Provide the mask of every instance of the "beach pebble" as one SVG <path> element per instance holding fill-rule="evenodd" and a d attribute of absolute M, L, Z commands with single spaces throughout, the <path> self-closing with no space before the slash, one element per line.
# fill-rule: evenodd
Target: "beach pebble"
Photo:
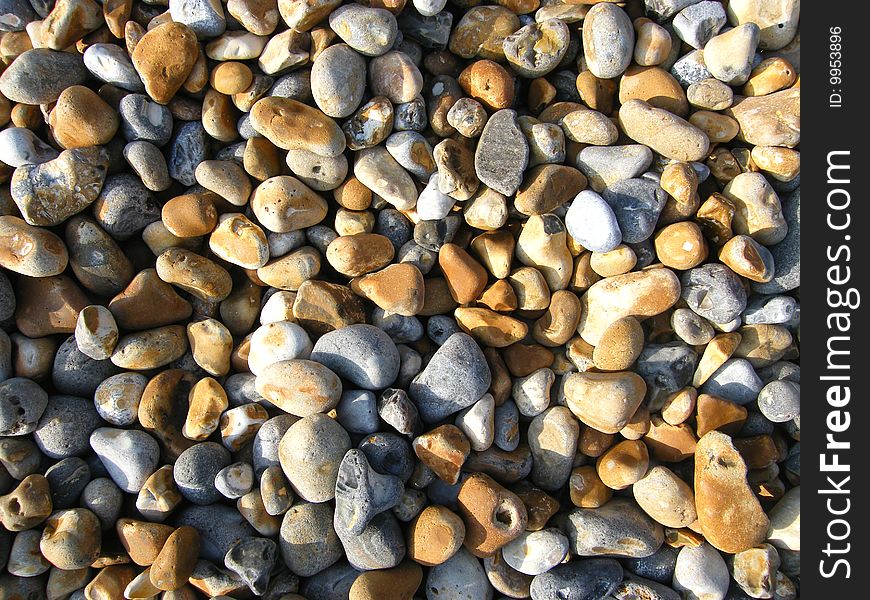
<path fill-rule="evenodd" d="M 479 180 L 490 188 L 507 196 L 513 195 L 522 183 L 522 173 L 528 162 L 528 144 L 518 125 L 515 112 L 511 110 L 502 110 L 492 115 L 483 128 L 474 159 L 475 171 Z"/>
<path fill-rule="evenodd" d="M 622 74 L 631 61 L 634 52 L 635 34 L 631 21 L 628 16 L 621 8 L 603 2 L 600 6 L 594 5 L 587 14 L 583 22 L 583 51 L 589 70 L 597 77 L 603 79 L 612 79 Z"/>
<path fill-rule="evenodd" d="M 360 5 L 346 5 L 336 9 L 329 14 L 329 26 L 346 43 L 352 48 L 363 55 L 374 57 L 385 54 L 392 46 L 398 33 L 398 26 L 395 17 L 387 10 L 380 8 L 371 8 Z"/>
<path fill-rule="evenodd" d="M 229 465 L 231 460 L 229 452 L 219 444 L 212 442 L 202 442 L 193 445 L 181 454 L 175 464 L 173 471 L 174 480 L 183 497 L 194 504 L 207 505 L 215 503 L 223 497 L 219 490 L 215 486 L 215 478 L 219 471 Z"/>
<path fill-rule="evenodd" d="M 545 573 L 537 575 L 532 581 L 530 592 L 533 600 L 556 600 L 564 597 L 568 600 L 580 600 L 584 598 L 605 597 L 614 591 L 623 577 L 623 569 L 616 560 L 605 558 L 596 558 L 580 561 L 576 560 L 557 566 Z"/>
<path fill-rule="evenodd" d="M 502 555 L 506 563 L 518 571 L 527 575 L 539 575 L 548 571 L 563 561 L 568 551 L 568 540 L 562 533 L 555 529 L 546 529 L 538 531 L 525 532 L 502 548 Z"/>
<path fill-rule="evenodd" d="M 427 600 L 436 600 L 443 597 L 453 597 L 464 593 L 470 597 L 491 600 L 492 596 L 492 589 L 480 561 L 464 548 L 460 548 L 450 559 L 432 568 L 427 575 L 425 586 Z"/>
<path fill-rule="evenodd" d="M 309 502 L 322 502 L 335 497 L 335 485 L 341 460 L 350 447 L 350 438 L 341 426 L 331 418 L 321 414 L 313 414 L 294 423 L 283 436 L 279 448 L 279 458 L 282 469 L 298 495 Z"/>
<path fill-rule="evenodd" d="M 781 380 L 779 381 L 772 381 L 763 387 L 758 395 L 758 406 L 763 415 L 769 420 L 775 423 L 780 423 L 789 421 L 800 415 L 800 384 L 792 381 Z"/>
<path fill-rule="evenodd" d="M 652 520 L 631 501 L 620 499 L 614 499 L 598 509 L 577 508 L 568 513 L 565 531 L 571 544 L 571 551 L 580 556 L 614 555 L 636 557 L 648 556 L 656 551 L 663 544 L 664 534 L 661 525 Z"/>
<path fill-rule="evenodd" d="M 142 431 L 99 428 L 90 435 L 90 444 L 113 480 L 126 493 L 138 493 L 148 478 L 156 469 L 159 463 L 159 446 L 151 436 Z"/>
<path fill-rule="evenodd" d="M 7 436 L 25 435 L 34 431 L 42 415 L 48 404 L 48 395 L 40 385 L 29 379 L 18 377 L 5 380 L 0 385 L 0 434 Z"/>
<path fill-rule="evenodd" d="M 595 252 L 607 252 L 616 248 L 622 240 L 622 233 L 616 215 L 608 202 L 593 190 L 584 190 L 575 197 L 565 217 L 565 225 L 572 238 L 585 247 Z"/>

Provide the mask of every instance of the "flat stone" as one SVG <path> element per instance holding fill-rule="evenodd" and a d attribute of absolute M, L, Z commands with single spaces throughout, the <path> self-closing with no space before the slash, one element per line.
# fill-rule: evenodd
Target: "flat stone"
<path fill-rule="evenodd" d="M 528 144 L 517 123 L 515 111 L 507 109 L 495 112 L 487 122 L 482 132 L 475 156 L 475 170 L 480 181 L 489 187 L 507 196 L 515 194 L 523 180 L 523 172 L 528 162 Z"/>

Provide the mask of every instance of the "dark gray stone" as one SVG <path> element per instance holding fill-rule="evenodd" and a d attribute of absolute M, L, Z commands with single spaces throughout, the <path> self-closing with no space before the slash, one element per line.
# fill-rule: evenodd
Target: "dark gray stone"
<path fill-rule="evenodd" d="M 361 441 L 358 447 L 365 455 L 368 462 L 375 471 L 385 474 L 393 475 L 406 482 L 414 471 L 416 460 L 410 444 L 406 439 L 394 433 L 380 432 L 368 436 Z"/>
<path fill-rule="evenodd" d="M 346 562 L 342 561 L 331 566 L 321 571 L 315 575 L 303 581 L 300 587 L 301 593 L 309 600 L 347 600 L 350 588 L 360 573 Z"/>
<path fill-rule="evenodd" d="M 172 134 L 173 120 L 172 115 L 168 108 L 151 100 L 146 94 L 128 94 L 121 99 L 118 107 L 121 123 L 121 131 L 126 141 L 134 141 L 139 140 L 151 142 L 156 146 L 164 146 L 170 139 Z"/>
<path fill-rule="evenodd" d="M 391 208 L 385 208 L 378 213 L 376 223 L 373 232 L 387 237 L 391 242 L 397 251 L 407 242 L 411 239 L 414 231 L 414 226 L 402 213 L 395 209 Z"/>
<path fill-rule="evenodd" d="M 170 144 L 167 163 L 170 177 L 182 184 L 188 186 L 193 186 L 196 182 L 194 173 L 197 165 L 208 158 L 209 137 L 205 131 L 200 121 L 183 122 L 178 128 Z"/>
<path fill-rule="evenodd" d="M 463 218 L 458 215 L 452 214 L 443 219 L 437 220 L 421 220 L 414 227 L 413 234 L 414 240 L 418 245 L 437 253 L 444 244 L 452 242 L 463 222 Z"/>
<path fill-rule="evenodd" d="M 96 411 L 93 400 L 69 395 L 57 395 L 49 397 L 47 406 L 33 434 L 35 442 L 41 451 L 51 458 L 60 459 L 75 456 L 82 456 L 90 451 L 89 437 L 103 422 Z"/>
<path fill-rule="evenodd" d="M 443 11 L 432 16 L 423 16 L 415 10 L 405 10 L 398 19 L 398 23 L 401 33 L 415 41 L 425 48 L 443 48 L 447 45 L 452 27 L 453 15 L 447 11 Z"/>
<path fill-rule="evenodd" d="M 461 331 L 455 319 L 447 315 L 434 315 L 429 318 L 427 324 L 427 334 L 430 339 L 439 346 L 444 344 L 450 336 Z"/>
<path fill-rule="evenodd" d="M 476 149 L 474 162 L 476 174 L 482 183 L 506 196 L 514 195 L 523 181 L 523 173 L 528 162 L 529 152 L 528 143 L 518 124 L 516 110 L 504 109 L 496 112 L 491 116 L 484 127 Z"/>
<path fill-rule="evenodd" d="M 185 499 L 196 504 L 203 505 L 213 504 L 221 500 L 223 496 L 215 486 L 215 478 L 220 470 L 229 465 L 231 461 L 230 453 L 222 446 L 214 442 L 202 442 L 192 446 L 181 453 L 174 465 L 173 476 L 179 491 Z"/>
<path fill-rule="evenodd" d="M 251 537 L 240 540 L 229 549 L 225 557 L 224 563 L 226 567 L 237 574 L 248 586 L 255 595 L 262 596 L 267 591 L 273 569 L 278 556 L 278 546 L 273 540 L 260 537 Z"/>
<path fill-rule="evenodd" d="M 345 455 L 339 467 L 335 492 L 335 526 L 340 535 L 356 536 L 361 534 L 374 517 L 398 504 L 404 490 L 402 481 L 397 476 L 381 474 L 371 468 L 364 453 L 356 449 L 351 449 Z"/>
<path fill-rule="evenodd" d="M 545 573 L 535 576 L 531 584 L 531 600 L 602 600 L 614 591 L 623 578 L 623 569 L 616 560 L 608 558 L 578 559 L 557 566 Z"/>
<path fill-rule="evenodd" d="M 669 392 L 675 392 L 688 385 L 691 381 L 696 367 L 697 355 L 691 347 L 681 342 L 672 342 L 664 344 L 649 344 L 645 346 L 638 358 L 635 368 L 636 372 L 644 379 L 648 387 Z"/>
<path fill-rule="evenodd" d="M 388 511 L 376 515 L 359 535 L 355 535 L 338 527 L 336 529 L 349 563 L 358 570 L 370 570 L 391 568 L 397 566 L 404 558 L 406 549 L 404 535 L 395 516 Z"/>
<path fill-rule="evenodd" d="M 100 194 L 94 204 L 94 217 L 107 233 L 119 240 L 127 240 L 151 223 L 161 219 L 161 207 L 148 188 L 134 175 L 123 173 L 109 176 L 106 180 Z"/>
<path fill-rule="evenodd" d="M 338 421 L 349 433 L 360 434 L 370 434 L 376 432 L 379 427 L 377 400 L 373 393 L 367 390 L 344 390 L 336 410 L 336 417 Z"/>
<path fill-rule="evenodd" d="M 14 377 L 0 383 L 0 436 L 11 436 L 24 435 L 34 431 L 48 403 L 48 395 L 40 385 L 29 379 L 18 377 Z"/>
<path fill-rule="evenodd" d="M 108 378 L 121 372 L 121 369 L 114 365 L 110 359 L 100 360 L 94 360 L 82 353 L 78 348 L 74 336 L 69 336 L 60 346 L 55 356 L 52 372 L 52 381 L 57 391 L 64 394 L 93 398 L 94 393 L 99 384 Z"/>
<path fill-rule="evenodd" d="M 76 506 L 80 496 L 91 480 L 91 472 L 86 462 L 78 457 L 68 457 L 51 466 L 45 473 L 51 492 L 53 510 L 71 508 Z"/>
<path fill-rule="evenodd" d="M 311 353 L 311 360 L 321 363 L 356 386 L 371 390 L 382 389 L 392 384 L 398 374 L 400 363 L 399 354 L 395 344 L 384 331 L 372 325 L 364 324 L 355 324 L 325 334 L 316 343 Z"/>
<path fill-rule="evenodd" d="M 14 60 L 0 76 L 0 91 L 9 101 L 34 105 L 53 103 L 67 87 L 84 83 L 90 76 L 80 54 L 51 50 L 44 47 L 25 51 Z"/>
<path fill-rule="evenodd" d="M 754 291 L 766 294 L 773 294 L 786 292 L 798 288 L 800 284 L 800 189 L 796 189 L 789 197 L 782 200 L 783 213 L 788 227 L 788 232 L 783 240 L 769 248 L 774 260 L 775 268 L 774 277 L 770 282 L 764 283 L 753 282 L 752 287 Z"/>
<path fill-rule="evenodd" d="M 652 234 L 658 221 L 659 216 L 667 199 L 667 195 L 657 182 L 646 178 L 634 178 L 618 181 L 608 186 L 603 192 L 602 196 L 614 212 L 621 231 L 624 243 L 637 243 L 648 239 Z"/>
<path fill-rule="evenodd" d="M 660 548 L 664 540 L 663 526 L 654 521 L 631 500 L 615 499 L 597 509 L 577 508 L 568 513 L 564 528 L 570 542 L 572 552 L 579 556 L 598 556 L 602 555 L 643 557 L 651 555 Z"/>
<path fill-rule="evenodd" d="M 698 314 L 714 323 L 725 324 L 737 318 L 746 309 L 747 295 L 740 277 L 725 265 L 718 263 L 710 263 L 684 272 L 681 278 L 681 295 L 691 309 Z"/>
<path fill-rule="evenodd" d="M 234 507 L 221 504 L 213 504 L 208 506 L 189 505 L 181 509 L 173 521 L 176 527 L 188 525 L 197 529 L 200 535 L 200 556 L 209 561 L 222 563 L 227 552 L 238 540 L 256 535 L 255 531 Z M 233 573 L 232 578 L 238 578 Z"/>
<path fill-rule="evenodd" d="M 401 389 L 389 388 L 379 396 L 377 403 L 377 413 L 380 418 L 402 435 L 411 436 L 419 429 L 420 423 L 418 410 L 405 391 Z"/>

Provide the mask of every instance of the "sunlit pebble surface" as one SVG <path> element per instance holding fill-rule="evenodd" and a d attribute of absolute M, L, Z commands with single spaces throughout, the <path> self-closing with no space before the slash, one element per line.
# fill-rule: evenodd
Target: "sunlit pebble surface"
<path fill-rule="evenodd" d="M 124 0 L 0 1 L 0 174 L 6 190 L 0 200 L 0 597 L 39 599 L 489 600 L 796 599 L 799 591 L 800 379 L 799 357 L 800 53 L 798 0 L 630 0 L 624 3 L 510 0 L 497 3 L 387 0 L 170 0 L 165 4 Z"/>

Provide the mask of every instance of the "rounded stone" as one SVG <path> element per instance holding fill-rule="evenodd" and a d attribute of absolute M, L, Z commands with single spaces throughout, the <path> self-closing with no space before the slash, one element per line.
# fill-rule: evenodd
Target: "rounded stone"
<path fill-rule="evenodd" d="M 212 504 L 224 497 L 215 486 L 215 478 L 220 470 L 229 465 L 231 461 L 230 453 L 219 444 L 212 442 L 202 442 L 191 446 L 180 454 L 174 465 L 173 474 L 176 485 L 184 498 L 195 504 L 204 505 Z"/>
<path fill-rule="evenodd" d="M 594 4 L 583 21 L 583 33 L 582 37 L 584 54 L 588 68 L 597 77 L 603 79 L 614 79 L 623 73 L 633 57 L 635 41 L 635 34 L 630 18 L 620 7 L 607 3 Z"/>
<path fill-rule="evenodd" d="M 392 384 L 398 374 L 400 364 L 398 350 L 389 336 L 380 329 L 371 325 L 357 324 L 328 333 L 320 338 L 315 345 L 310 358 L 325 365 L 355 385 L 370 390 L 382 389 Z"/>
<path fill-rule="evenodd" d="M 92 401 L 84 398 L 60 395 L 49 397 L 47 406 L 33 434 L 35 442 L 41 451 L 48 456 L 55 459 L 84 455 L 90 448 L 88 439 L 92 432 L 101 425 L 101 420 L 95 409 Z"/>
<path fill-rule="evenodd" d="M 103 427 L 95 430 L 90 436 L 90 445 L 108 472 L 113 481 L 125 492 L 133 494 L 138 493 L 148 478 L 158 467 L 160 456 L 160 449 L 157 442 L 146 432 L 134 430 L 122 430 Z"/>
<path fill-rule="evenodd" d="M 335 486 L 341 461 L 347 451 L 351 448 L 350 439 L 347 433 L 333 418 L 320 414 L 313 414 L 294 423 L 283 436 L 279 445 L 279 458 L 282 469 L 298 495 L 309 502 L 325 502 L 335 497 Z"/>
<path fill-rule="evenodd" d="M 22 377 L 14 377 L 0 383 L 0 435 L 7 436 L 16 436 L 31 433 L 36 429 L 40 418 L 48 405 L 48 395 L 38 383 Z"/>
<path fill-rule="evenodd" d="M 345 44 L 336 44 L 327 48 L 316 57 L 311 69 L 311 93 L 318 107 L 327 115 L 334 118 L 343 118 L 352 114 L 361 103 L 366 85 L 366 62 L 353 48 Z"/>

